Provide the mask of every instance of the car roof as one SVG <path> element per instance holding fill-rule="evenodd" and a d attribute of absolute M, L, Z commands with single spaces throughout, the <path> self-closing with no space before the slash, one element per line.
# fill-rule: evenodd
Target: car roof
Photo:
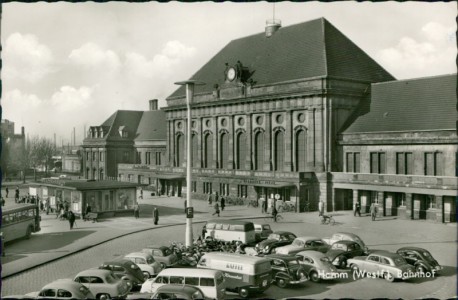
<path fill-rule="evenodd" d="M 345 232 L 339 232 L 332 234 L 335 235 L 337 234 L 344 235 L 355 237 L 358 237 L 359 239 L 359 236 L 353 233 Z"/>
<path fill-rule="evenodd" d="M 315 259 L 319 259 L 327 256 L 323 253 L 318 251 L 312 250 L 305 250 L 295 254 L 298 255 L 306 255 L 310 257 Z"/>
<path fill-rule="evenodd" d="M 345 240 L 341 240 L 334 243 L 335 244 L 348 244 L 346 245 L 351 244 L 358 244 L 358 243 L 354 241 Z"/>
<path fill-rule="evenodd" d="M 149 253 L 141 252 L 133 252 L 131 253 L 130 253 L 124 256 L 125 257 L 141 257 L 145 258 L 151 256 Z"/>
<path fill-rule="evenodd" d="M 156 293 L 163 292 L 161 293 L 173 292 L 177 292 L 179 291 L 187 293 L 193 293 L 197 291 L 202 292 L 199 288 L 194 286 L 189 285 L 169 284 L 165 284 L 167 285 L 160 286 L 156 291 Z"/>
<path fill-rule="evenodd" d="M 277 234 L 281 235 L 290 234 L 296 235 L 294 233 L 287 231 L 275 231 L 271 234 Z"/>
<path fill-rule="evenodd" d="M 111 272 L 111 271 L 103 269 L 92 268 L 90 269 L 84 270 L 80 272 L 76 275 L 76 277 L 83 276 L 105 276 L 112 273 Z"/>
<path fill-rule="evenodd" d="M 300 236 L 302 237 L 298 237 L 295 239 L 307 241 L 312 240 L 321 240 L 320 238 L 311 236 Z"/>
<path fill-rule="evenodd" d="M 152 245 L 148 245 L 144 247 L 146 248 L 144 249 L 158 249 L 162 250 L 167 249 L 169 248 L 165 246 Z"/>
<path fill-rule="evenodd" d="M 62 288 L 62 285 L 65 284 L 66 286 L 70 286 L 76 288 L 74 289 L 78 289 L 83 285 L 80 283 L 76 282 L 71 279 L 66 278 L 64 279 L 58 279 L 51 282 L 45 285 L 42 289 L 46 289 L 55 288 L 57 287 Z"/>
<path fill-rule="evenodd" d="M 123 259 L 118 259 L 110 261 L 103 262 L 101 265 L 115 265 L 122 266 L 134 264 L 131 260 L 126 259 L 122 258 Z"/>
<path fill-rule="evenodd" d="M 295 260 L 297 259 L 296 256 L 291 255 L 275 254 L 270 254 L 263 257 L 273 259 L 278 259 L 290 261 L 291 260 Z"/>
<path fill-rule="evenodd" d="M 261 257 L 245 255 L 233 253 L 217 252 L 207 252 L 209 253 L 205 253 L 202 257 L 212 259 L 217 259 L 224 260 L 228 262 L 230 262 L 237 263 L 235 262 L 242 263 L 255 264 L 260 263 L 267 260 L 265 258 Z"/>
<path fill-rule="evenodd" d="M 195 269 L 197 268 L 166 268 L 168 269 L 164 269 L 157 275 L 160 276 L 188 276 L 192 275 L 197 276 L 208 276 L 212 277 L 219 273 L 221 273 L 221 271 L 217 270 L 201 268 Z"/>
<path fill-rule="evenodd" d="M 379 255 L 388 257 L 392 258 L 396 258 L 400 256 L 399 254 L 391 252 L 384 250 L 375 250 L 369 254 L 369 256 L 375 254 L 375 255 Z"/>
<path fill-rule="evenodd" d="M 429 251 L 423 248 L 418 247 L 406 246 L 408 247 L 403 247 L 398 249 L 397 251 L 402 250 L 408 250 L 415 251 L 424 252 L 428 252 L 429 254 Z"/>

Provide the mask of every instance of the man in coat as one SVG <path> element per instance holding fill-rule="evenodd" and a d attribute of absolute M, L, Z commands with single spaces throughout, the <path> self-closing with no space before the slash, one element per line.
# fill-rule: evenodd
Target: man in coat
<path fill-rule="evenodd" d="M 153 210 L 153 215 L 154 225 L 158 225 L 159 216 L 159 212 L 156 206 Z"/>
<path fill-rule="evenodd" d="M 372 221 L 375 221 L 376 216 L 377 212 L 377 207 L 375 203 L 372 203 L 370 207 L 370 210 Z"/>
<path fill-rule="evenodd" d="M 71 228 L 72 230 L 75 223 L 76 218 L 73 212 L 71 211 L 69 211 L 68 214 L 68 218 L 70 226 L 70 230 Z"/>

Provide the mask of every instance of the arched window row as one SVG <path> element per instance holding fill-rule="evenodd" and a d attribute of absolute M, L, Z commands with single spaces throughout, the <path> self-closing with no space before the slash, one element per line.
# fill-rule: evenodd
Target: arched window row
<path fill-rule="evenodd" d="M 274 127 L 272 131 L 274 133 L 279 132 L 277 131 L 286 132 L 285 128 L 280 126 L 276 126 L 278 127 Z"/>

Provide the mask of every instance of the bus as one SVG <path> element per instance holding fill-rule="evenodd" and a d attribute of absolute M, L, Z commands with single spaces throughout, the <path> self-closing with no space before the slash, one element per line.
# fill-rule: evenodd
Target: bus
<path fill-rule="evenodd" d="M 1 230 L 3 238 L 3 242 L 7 242 L 15 240 L 23 237 L 30 238 L 31 234 L 37 232 L 41 230 L 40 225 L 41 218 L 39 214 L 39 207 L 35 204 L 30 204 L 14 203 L 16 204 L 7 205 L 2 208 L 2 219 Z"/>
<path fill-rule="evenodd" d="M 211 237 L 217 240 L 230 241 L 240 241 L 245 244 L 255 243 L 256 240 L 255 235 L 255 230 L 253 222 L 234 220 L 228 220 L 218 219 L 216 220 L 211 220 L 206 223 L 205 228 L 206 232 L 205 237 Z"/>

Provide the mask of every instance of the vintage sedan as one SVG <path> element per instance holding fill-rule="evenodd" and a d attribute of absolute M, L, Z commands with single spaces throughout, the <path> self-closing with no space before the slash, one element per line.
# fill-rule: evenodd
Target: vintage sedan
<path fill-rule="evenodd" d="M 73 299 L 94 299 L 95 297 L 87 287 L 81 284 L 70 279 L 58 279 L 44 286 L 41 290 L 37 292 L 33 292 L 29 293 L 19 298 L 23 299 L 66 299 L 64 298 Z M 3 296 L 2 299 L 6 299 Z"/>
<path fill-rule="evenodd" d="M 169 248 L 165 246 L 159 246 L 149 245 L 141 251 L 152 255 L 157 262 L 161 265 L 162 269 L 164 269 L 167 267 L 172 267 L 176 265 L 178 261 L 178 258 Z"/>
<path fill-rule="evenodd" d="M 358 243 L 354 241 L 342 240 L 336 242 L 332 244 L 331 248 L 326 252 L 326 255 L 332 263 L 334 265 L 340 268 L 346 268 L 348 259 L 356 256 L 360 256 L 364 255 L 364 251 Z"/>
<path fill-rule="evenodd" d="M 355 234 L 347 232 L 337 232 L 339 233 L 335 233 L 329 238 L 323 238 L 324 241 L 330 245 L 338 241 L 344 240 L 353 241 L 357 242 L 361 247 L 364 251 L 364 254 L 368 254 L 369 252 L 368 248 L 359 236 Z"/>
<path fill-rule="evenodd" d="M 425 249 L 417 247 L 404 247 L 397 250 L 396 253 L 400 255 L 410 264 L 414 266 L 417 272 L 422 273 L 427 272 L 431 273 L 433 272 L 437 272 L 443 269 L 439 264 L 433 257 L 429 251 Z"/>
<path fill-rule="evenodd" d="M 115 298 L 125 298 L 130 291 L 131 290 L 131 286 L 128 281 L 116 278 L 112 272 L 108 270 L 103 270 L 94 268 L 80 272 L 75 276 L 74 281 L 82 284 L 88 288 L 96 298 L 101 300 Z"/>
<path fill-rule="evenodd" d="M 400 279 L 404 280 L 415 276 L 415 268 L 407 263 L 405 259 L 401 256 L 399 254 L 380 250 L 371 252 L 368 256 L 357 256 L 348 260 L 348 265 L 352 268 L 354 278 L 363 277 L 373 278 L 380 277 L 385 278 L 387 281 L 392 282 L 396 279 Z"/>
<path fill-rule="evenodd" d="M 291 244 L 293 241 L 297 236 L 294 234 L 290 232 L 286 231 L 276 231 L 278 232 L 271 233 L 266 240 L 262 241 L 257 244 L 256 243 L 255 250 L 260 254 L 270 254 L 272 251 L 272 249 L 283 246 Z"/>
<path fill-rule="evenodd" d="M 312 250 L 301 251 L 295 256 L 298 258 L 299 262 L 305 269 L 311 281 L 315 282 L 319 282 L 321 280 L 326 280 L 342 278 L 346 278 L 347 274 L 339 272 L 336 267 L 332 265 L 329 259 L 326 255 L 321 252 L 316 251 Z"/>
<path fill-rule="evenodd" d="M 129 260 L 133 262 L 138 265 L 142 272 L 145 280 L 156 276 L 162 269 L 161 265 L 157 262 L 155 261 L 154 257 L 150 254 L 142 252 L 134 252 L 124 256 L 124 258 Z"/>
<path fill-rule="evenodd" d="M 255 232 L 255 237 L 256 241 L 261 241 L 267 239 L 270 234 L 273 233 L 273 232 L 269 224 L 254 224 Z"/>
<path fill-rule="evenodd" d="M 325 253 L 330 247 L 328 244 L 318 237 L 313 237 L 307 236 L 305 237 L 299 237 L 295 238 L 291 245 L 279 247 L 275 249 L 275 253 L 282 254 L 290 255 L 294 255 L 301 251 L 308 250 L 314 250 Z"/>
<path fill-rule="evenodd" d="M 168 284 L 163 286 L 159 287 L 155 293 L 142 293 L 132 294 L 128 295 L 127 299 L 181 299 L 186 300 L 203 299 L 207 299 L 199 288 L 195 286 L 187 285 Z"/>
<path fill-rule="evenodd" d="M 135 289 L 139 287 L 144 283 L 145 279 L 143 274 L 140 268 L 134 263 L 130 260 L 124 259 L 118 259 L 111 261 L 105 262 L 98 267 L 99 269 L 103 269 L 111 271 L 118 278 L 125 280 L 129 280 L 132 284 Z"/>
<path fill-rule="evenodd" d="M 299 262 L 297 257 L 291 255 L 269 254 L 264 257 L 271 260 L 272 278 L 276 285 L 283 288 L 290 284 L 299 284 L 308 281 L 308 277 L 306 271 Z"/>

